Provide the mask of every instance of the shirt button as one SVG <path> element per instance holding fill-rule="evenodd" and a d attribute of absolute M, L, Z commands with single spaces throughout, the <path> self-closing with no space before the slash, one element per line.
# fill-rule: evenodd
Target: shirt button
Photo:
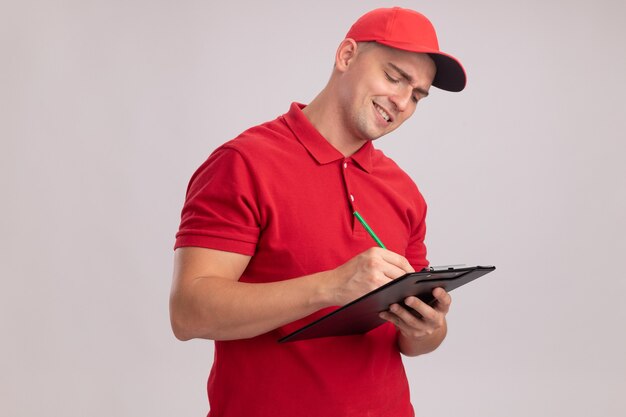
<path fill-rule="evenodd" d="M 353 195 L 351 193 L 350 198 L 353 203 L 355 200 Z"/>
<path fill-rule="evenodd" d="M 343 162 L 345 163 L 343 165 L 344 169 L 346 169 L 348 165 L 347 162 Z"/>

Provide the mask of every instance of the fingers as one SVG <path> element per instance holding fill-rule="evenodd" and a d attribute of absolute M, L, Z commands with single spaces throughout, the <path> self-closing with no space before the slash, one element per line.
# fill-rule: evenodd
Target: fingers
<path fill-rule="evenodd" d="M 416 321 L 420 321 L 430 323 L 436 323 L 444 313 L 439 311 L 425 303 L 416 297 L 408 297 L 405 301 L 406 308 L 402 309 L 399 305 L 390 310 L 401 317 L 404 320 L 414 324 Z M 403 312 L 402 316 L 395 311 Z M 414 310 L 410 313 L 408 309 Z"/>
<path fill-rule="evenodd" d="M 447 292 L 442 288 L 437 288 L 433 291 L 433 295 L 437 301 L 434 307 L 439 311 L 444 312 L 442 313 L 447 314 L 449 310 L 452 301 L 451 297 L 448 292 Z"/>
<path fill-rule="evenodd" d="M 408 297 L 405 300 L 405 304 L 417 312 L 427 320 L 435 320 L 438 313 L 446 315 L 448 313 L 451 303 L 451 296 L 446 291 L 441 288 L 436 288 L 433 292 L 436 302 L 430 305 L 422 301 L 416 297 Z"/>
<path fill-rule="evenodd" d="M 445 316 L 448 312 L 451 304 L 451 298 L 449 294 L 441 288 L 437 288 L 433 292 L 436 302 L 435 306 L 430 306 L 416 297 L 407 297 L 404 301 L 406 308 L 401 307 L 399 304 L 392 304 L 388 311 L 380 313 L 380 317 L 385 320 L 392 322 L 402 332 L 413 337 L 425 336 L 431 334 L 445 323 Z"/>
<path fill-rule="evenodd" d="M 387 263 L 385 263 L 382 268 L 381 271 L 385 276 L 387 279 L 392 280 L 404 275 L 406 273 L 405 270 L 393 264 Z"/>
<path fill-rule="evenodd" d="M 414 271 L 407 259 L 398 254 L 382 248 L 370 248 L 339 267 L 331 275 L 330 286 L 334 301 L 333 302 L 342 305 L 359 297 L 407 273 Z"/>
<path fill-rule="evenodd" d="M 385 275 L 391 279 L 394 279 L 407 273 L 414 272 L 413 268 L 406 258 L 394 252 L 381 248 L 376 247 L 368 249 L 362 255 L 374 261 L 378 259 L 382 260 L 383 264 L 375 265 L 380 268 L 381 268 Z"/>
<path fill-rule="evenodd" d="M 382 250 L 382 258 L 387 262 L 393 265 L 402 270 L 402 275 L 406 273 L 415 272 L 414 269 L 409 262 L 405 257 L 394 252 L 380 248 L 374 248 Z"/>
<path fill-rule="evenodd" d="M 397 304 L 393 304 L 388 311 L 380 313 L 381 318 L 394 324 L 399 331 L 409 337 L 417 339 L 433 334 L 435 329 L 440 326 L 433 325 L 421 319 L 416 317 L 406 309 Z"/>
<path fill-rule="evenodd" d="M 393 322 L 397 326 L 401 326 L 405 324 L 412 328 L 422 327 L 421 322 L 425 320 L 423 316 L 418 318 L 414 313 L 410 312 L 407 308 L 404 308 L 398 304 L 392 304 L 387 312 L 382 313 L 386 315 L 385 319 Z"/>

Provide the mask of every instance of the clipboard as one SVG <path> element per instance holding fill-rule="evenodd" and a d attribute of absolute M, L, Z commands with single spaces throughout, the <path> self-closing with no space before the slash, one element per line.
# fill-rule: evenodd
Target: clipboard
<path fill-rule="evenodd" d="M 388 309 L 391 304 L 395 303 L 404 304 L 403 300 L 410 296 L 415 296 L 431 306 L 436 301 L 431 292 L 439 286 L 449 292 L 495 270 L 495 266 L 474 266 L 461 268 L 449 267 L 429 268 L 421 271 L 404 275 L 384 285 L 332 312 L 294 331 L 278 340 L 281 343 L 324 337 L 363 334 L 385 323 L 377 314 Z"/>

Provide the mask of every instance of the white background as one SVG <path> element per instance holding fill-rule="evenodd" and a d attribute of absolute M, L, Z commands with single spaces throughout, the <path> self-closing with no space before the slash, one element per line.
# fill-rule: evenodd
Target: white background
<path fill-rule="evenodd" d="M 355 18 L 374 7 L 400 5 L 424 12 L 437 27 L 442 48 L 462 60 L 470 77 L 467 89 L 458 95 L 433 89 L 410 122 L 376 144 L 413 176 L 429 203 L 427 244 L 431 263 L 496 264 L 498 271 L 454 293 L 447 340 L 436 353 L 405 361 L 417 416 L 624 416 L 626 411 L 626 319 L 624 271 L 626 194 L 625 185 L 626 5 L 621 1 L 365 1 L 237 1 L 93 0 L 0 2 L 0 266 L 2 273 L 0 296 L 0 414 L 4 416 L 199 416 L 207 414 L 205 385 L 213 354 L 212 341 L 177 342 L 169 328 L 168 305 L 174 238 L 189 176 L 214 148 L 246 128 L 286 112 L 291 101 L 309 102 L 329 78 L 335 49 Z"/>

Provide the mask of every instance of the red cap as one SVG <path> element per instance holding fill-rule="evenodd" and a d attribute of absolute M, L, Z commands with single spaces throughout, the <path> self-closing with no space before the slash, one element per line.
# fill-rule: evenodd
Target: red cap
<path fill-rule="evenodd" d="M 456 92 L 463 90 L 466 84 L 466 75 L 462 65 L 456 58 L 440 51 L 435 30 L 431 22 L 423 15 L 415 11 L 398 7 L 376 9 L 367 13 L 358 19 L 351 27 L 346 36 L 358 42 L 365 41 L 374 41 L 381 44 L 406 51 L 429 54 L 436 64 L 437 71 L 432 85 L 444 90 Z"/>

